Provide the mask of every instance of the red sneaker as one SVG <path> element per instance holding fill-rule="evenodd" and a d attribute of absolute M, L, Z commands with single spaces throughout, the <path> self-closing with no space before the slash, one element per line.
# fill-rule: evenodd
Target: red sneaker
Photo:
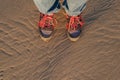
<path fill-rule="evenodd" d="M 54 19 L 54 14 L 50 15 L 48 15 L 40 13 L 40 17 L 39 24 L 38 23 L 40 33 L 41 39 L 45 41 L 49 41 L 51 38 L 54 31 L 54 27 L 56 26 L 57 22 L 55 18 Z"/>
<path fill-rule="evenodd" d="M 67 16 L 67 19 L 68 21 L 66 25 L 68 38 L 72 41 L 77 41 L 79 39 L 82 29 L 82 27 L 84 23 L 82 19 L 81 15 L 77 15 L 79 16 Z"/>

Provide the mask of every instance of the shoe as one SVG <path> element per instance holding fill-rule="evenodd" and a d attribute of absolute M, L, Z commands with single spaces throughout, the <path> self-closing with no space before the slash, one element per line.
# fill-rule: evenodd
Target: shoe
<path fill-rule="evenodd" d="M 55 18 L 54 19 L 54 14 L 48 15 L 40 13 L 40 17 L 39 24 L 38 23 L 40 35 L 42 40 L 48 42 L 52 37 L 54 30 L 55 25 L 56 27 L 57 22 Z"/>
<path fill-rule="evenodd" d="M 72 41 L 77 41 L 79 38 L 82 31 L 82 27 L 84 23 L 82 19 L 81 15 L 75 16 L 68 16 L 67 14 L 67 21 L 68 21 L 66 25 L 68 38 Z"/>

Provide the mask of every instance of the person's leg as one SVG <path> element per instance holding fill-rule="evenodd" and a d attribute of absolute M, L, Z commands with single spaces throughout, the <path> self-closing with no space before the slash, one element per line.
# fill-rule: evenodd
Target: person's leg
<path fill-rule="evenodd" d="M 85 8 L 86 6 L 86 2 L 89 0 L 64 0 L 63 4 L 63 8 L 64 7 L 66 12 L 67 12 L 68 15 L 73 16 L 79 15 Z"/>
<path fill-rule="evenodd" d="M 51 38 L 54 31 L 54 27 L 56 26 L 56 19 L 54 17 L 54 13 L 58 12 L 59 8 L 60 10 L 60 5 L 59 0 L 33 0 L 35 4 L 40 12 L 40 16 L 39 25 L 38 23 L 40 35 L 42 40 L 47 41 L 49 41 Z"/>
<path fill-rule="evenodd" d="M 81 12 L 85 9 L 86 5 L 86 2 L 89 0 L 64 0 L 63 4 L 63 8 L 64 7 L 67 14 L 67 19 L 68 21 L 66 25 L 68 38 L 72 41 L 77 41 L 79 39 L 82 29 L 83 24 L 83 20 L 81 16 Z"/>
<path fill-rule="evenodd" d="M 60 5 L 59 0 L 33 0 L 39 11 L 44 14 L 50 14 L 58 12 L 60 8 Z"/>

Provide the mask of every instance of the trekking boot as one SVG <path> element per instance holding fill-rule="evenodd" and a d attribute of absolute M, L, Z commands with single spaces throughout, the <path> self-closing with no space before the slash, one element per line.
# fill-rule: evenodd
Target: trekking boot
<path fill-rule="evenodd" d="M 56 27 L 57 22 L 55 18 L 54 19 L 54 14 L 48 15 L 40 13 L 40 17 L 39 24 L 38 23 L 40 35 L 42 40 L 48 42 L 52 37 L 54 30 L 55 25 Z"/>
<path fill-rule="evenodd" d="M 66 26 L 67 30 L 67 34 L 68 38 L 72 41 L 77 41 L 79 39 L 82 29 L 83 23 L 84 23 L 82 19 L 81 15 L 75 16 L 68 16 L 67 14 L 67 22 Z"/>

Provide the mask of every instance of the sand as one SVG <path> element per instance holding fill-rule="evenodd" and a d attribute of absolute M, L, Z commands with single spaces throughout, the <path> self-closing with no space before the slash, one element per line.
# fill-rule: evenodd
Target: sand
<path fill-rule="evenodd" d="M 59 23 L 55 31 L 54 38 L 50 41 L 48 43 L 44 42 L 40 39 L 39 31 L 38 30 L 37 23 L 39 19 L 39 12 L 32 0 L 0 0 L 0 80 L 120 80 L 120 4 L 119 6 L 120 0 L 91 0 L 87 3 L 87 7 L 86 8 L 82 14 L 85 20 L 85 24 L 83 28 L 83 31 L 80 38 L 77 42 L 71 42 L 67 37 L 65 31 L 65 24 L 66 22 L 65 17 L 63 14 L 64 9 L 63 11 L 62 9 L 57 15 L 56 13 L 56 17 Z"/>

